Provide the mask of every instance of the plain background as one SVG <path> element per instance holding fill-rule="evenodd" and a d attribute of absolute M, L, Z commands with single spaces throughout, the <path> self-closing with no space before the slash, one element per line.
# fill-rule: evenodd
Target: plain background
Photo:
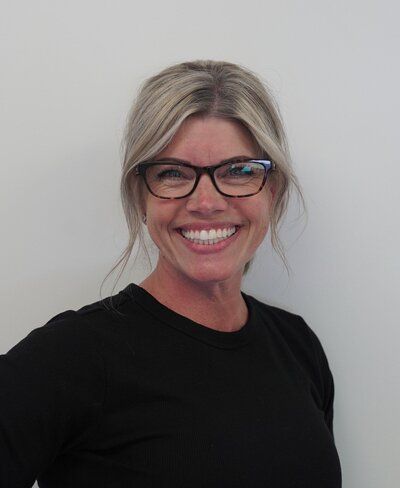
<path fill-rule="evenodd" d="M 308 207 L 308 221 L 296 220 L 297 204 L 295 199 L 281 232 L 291 267 L 290 279 L 267 241 L 259 250 L 256 262 L 245 281 L 244 289 L 265 301 L 302 315 L 322 341 L 335 379 L 335 436 L 346 488 L 393 488 L 400 483 L 399 321 L 397 317 L 400 284 L 399 171 L 399 5 L 397 1 L 337 0 L 221 2 L 217 0 L 152 2 L 84 0 L 76 1 L 40 0 L 32 1 L 1 1 L 0 150 L 1 280 L 0 291 L 2 315 L 0 349 L 2 353 L 58 312 L 98 300 L 100 284 L 126 243 L 127 234 L 119 199 L 120 142 L 128 109 L 137 89 L 146 78 L 172 63 L 199 58 L 233 61 L 248 66 L 268 82 L 279 103 L 286 124 L 295 169 L 302 184 Z M 131 281 L 138 282 L 147 273 L 144 260 L 139 259 L 117 284 L 117 291 Z M 105 296 L 112 287 L 113 278 L 105 285 Z"/>

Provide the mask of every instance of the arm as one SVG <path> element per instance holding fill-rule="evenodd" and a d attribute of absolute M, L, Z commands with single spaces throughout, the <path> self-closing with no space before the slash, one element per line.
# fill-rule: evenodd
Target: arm
<path fill-rule="evenodd" d="M 325 421 L 332 436 L 334 438 L 333 428 L 334 406 L 334 396 L 335 390 L 334 385 L 334 381 L 325 352 L 319 339 L 310 327 L 302 319 L 308 330 L 312 340 L 317 369 L 319 380 L 319 384 L 322 385 L 322 406 L 324 413 Z"/>
<path fill-rule="evenodd" d="M 95 422 L 100 411 L 104 392 L 104 368 L 102 359 L 93 343 L 89 328 L 78 322 L 74 312 L 67 312 L 64 317 L 32 331 L 28 336 L 10 350 L 7 354 L 0 356 L 0 485 L 9 488 L 23 488 L 31 487 L 38 476 L 50 466 L 55 457 L 66 450 L 74 448 L 84 441 L 85 434 Z"/>

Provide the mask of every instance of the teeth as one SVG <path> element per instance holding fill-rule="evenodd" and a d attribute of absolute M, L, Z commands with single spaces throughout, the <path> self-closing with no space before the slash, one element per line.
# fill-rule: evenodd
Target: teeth
<path fill-rule="evenodd" d="M 181 230 L 181 233 L 185 238 L 190 240 L 197 244 L 206 244 L 210 245 L 215 244 L 233 235 L 236 231 L 236 227 L 232 227 L 226 228 L 211 229 L 208 231 L 204 229 L 200 231 L 196 230 L 196 231 L 191 230 L 189 231 L 185 230 Z"/>
<path fill-rule="evenodd" d="M 209 233 L 205 230 L 201 230 L 200 233 L 200 240 L 208 240 L 209 238 Z"/>

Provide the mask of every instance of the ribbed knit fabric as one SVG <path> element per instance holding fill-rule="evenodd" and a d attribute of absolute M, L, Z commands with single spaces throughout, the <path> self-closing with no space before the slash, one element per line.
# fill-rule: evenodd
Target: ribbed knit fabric
<path fill-rule="evenodd" d="M 132 284 L 113 298 L 113 309 L 107 310 L 108 301 L 91 304 L 77 311 L 62 312 L 43 327 L 38 327 L 0 359 L 0 487 L 5 488 L 28 488 L 37 478 L 40 488 L 226 488 L 341 488 L 341 471 L 332 431 L 334 386 L 328 363 L 319 340 L 301 317 L 262 303 L 243 293 L 249 310 L 248 322 L 237 332 L 219 332 L 196 323 L 166 308 L 140 287 Z"/>

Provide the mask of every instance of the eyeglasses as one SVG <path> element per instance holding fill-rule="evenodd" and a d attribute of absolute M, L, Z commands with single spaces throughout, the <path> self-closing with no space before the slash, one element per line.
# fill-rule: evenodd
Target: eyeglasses
<path fill-rule="evenodd" d="M 203 173 L 208 174 L 214 186 L 219 193 L 228 197 L 248 197 L 259 193 L 265 185 L 269 171 L 277 170 L 275 163 L 268 160 L 264 160 L 244 158 L 223 161 L 217 165 L 204 167 L 194 166 L 186 162 L 174 160 L 147 161 L 139 163 L 136 167 L 136 175 L 142 176 L 149 191 L 156 197 L 164 199 L 177 199 L 186 197 L 192 194 L 195 190 Z"/>

